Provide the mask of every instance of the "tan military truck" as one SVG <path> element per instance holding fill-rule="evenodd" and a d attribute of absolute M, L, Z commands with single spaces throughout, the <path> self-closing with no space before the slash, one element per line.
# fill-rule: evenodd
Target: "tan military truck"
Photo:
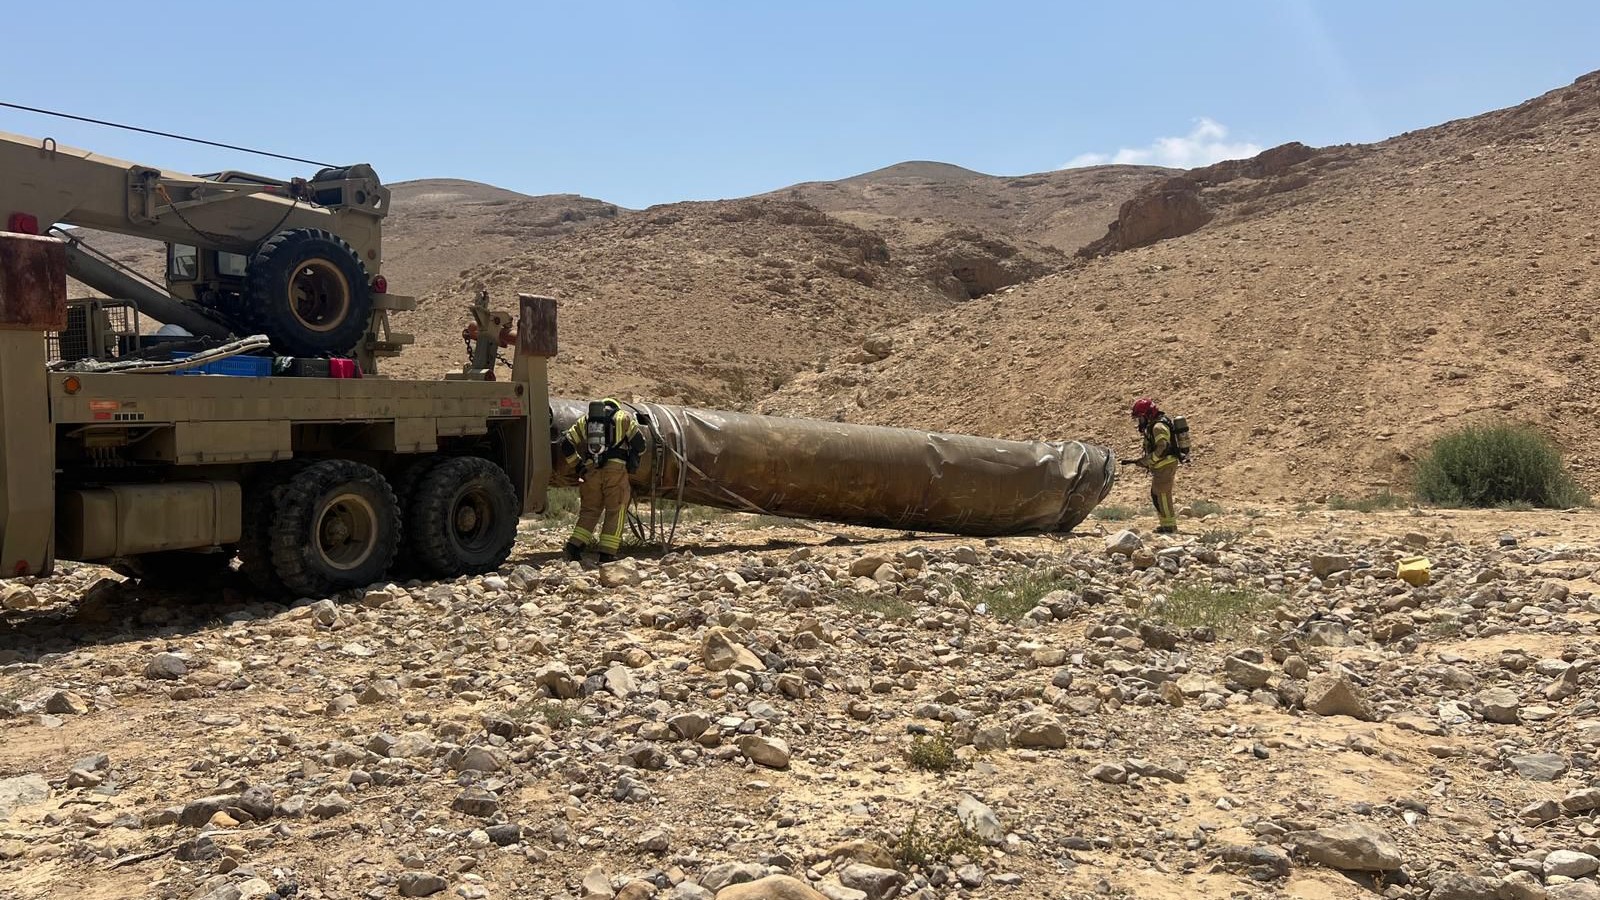
<path fill-rule="evenodd" d="M 478 356 L 492 360 L 495 345 L 515 346 L 510 381 L 463 378 L 435 381 L 324 377 L 240 377 L 176 373 L 181 363 L 150 361 L 47 365 L 47 336 L 68 329 L 66 242 L 54 237 L 0 233 L 0 577 L 48 574 L 57 558 L 118 563 L 148 579 L 191 584 L 238 561 L 255 586 L 275 595 L 316 596 L 381 580 L 399 560 L 420 576 L 443 577 L 493 570 L 508 558 L 520 515 L 543 510 L 550 473 L 547 361 L 555 352 L 555 303 L 551 299 L 522 295 L 515 331 L 509 316 L 473 309 L 480 323 Z"/>

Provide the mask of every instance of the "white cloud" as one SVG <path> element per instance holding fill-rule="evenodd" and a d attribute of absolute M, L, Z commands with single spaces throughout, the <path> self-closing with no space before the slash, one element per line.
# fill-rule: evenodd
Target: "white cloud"
<path fill-rule="evenodd" d="M 1113 153 L 1084 153 L 1074 158 L 1062 168 L 1070 168 L 1110 164 L 1150 165 L 1187 169 L 1205 166 L 1226 159 L 1248 158 L 1262 152 L 1263 148 L 1253 142 L 1228 142 L 1228 129 L 1213 119 L 1201 117 L 1187 135 L 1179 137 L 1160 137 L 1147 147 L 1119 149 Z"/>

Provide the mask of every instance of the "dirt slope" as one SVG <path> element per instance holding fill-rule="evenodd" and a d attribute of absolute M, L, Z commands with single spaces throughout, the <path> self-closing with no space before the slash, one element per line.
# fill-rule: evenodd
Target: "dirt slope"
<path fill-rule="evenodd" d="M 1201 456 L 1185 477 L 1186 489 L 1233 497 L 1314 498 L 1329 491 L 1357 495 L 1406 477 L 1408 459 L 1442 431 L 1467 421 L 1499 417 L 1531 421 L 1560 437 L 1584 480 L 1595 486 L 1596 363 L 1591 331 L 1600 303 L 1600 164 L 1600 77 L 1599 73 L 1518 107 L 1405 135 L 1375 145 L 1327 149 L 1264 177 L 1202 183 L 1201 195 L 1215 217 L 1193 234 L 1122 253 L 916 322 L 897 333 L 893 356 L 870 365 L 838 365 L 804 376 L 761 405 L 763 410 L 1021 436 L 1036 432 L 1132 445 L 1125 405 L 1138 394 L 1151 394 L 1192 420 Z"/>
<path fill-rule="evenodd" d="M 552 373 L 558 391 L 636 395 L 676 402 L 746 406 L 822 355 L 854 354 L 871 333 L 950 306 L 968 296 L 968 286 L 950 273 L 970 269 L 1014 280 L 1035 276 L 1065 262 L 1064 256 L 1042 248 L 1024 249 L 975 232 L 933 228 L 890 236 L 842 222 L 804 204 L 771 199 L 672 204 L 630 214 L 480 268 L 427 299 L 399 325 L 419 335 L 419 347 L 391 365 L 388 371 L 431 376 L 462 361 L 460 300 L 483 288 L 507 305 L 518 291 L 549 293 L 560 298 L 561 354 Z"/>
<path fill-rule="evenodd" d="M 956 224 L 1040 243 L 1070 253 L 1104 234 L 1106 224 L 1116 218 L 1118 206 L 1147 184 L 1176 171 L 1149 166 L 1103 166 L 1015 176 L 993 176 L 942 163 L 913 160 L 837 181 L 800 183 L 765 196 L 806 202 L 854 223 L 875 227 L 880 221 L 925 219 Z"/>

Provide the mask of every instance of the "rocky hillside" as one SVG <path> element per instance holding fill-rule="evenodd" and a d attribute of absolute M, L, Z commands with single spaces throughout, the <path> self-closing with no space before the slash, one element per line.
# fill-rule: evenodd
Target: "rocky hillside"
<path fill-rule="evenodd" d="M 389 371 L 430 375 L 461 362 L 460 308 L 454 301 L 485 288 L 509 306 L 517 292 L 549 293 L 560 298 L 561 352 L 551 376 L 558 390 L 583 396 L 597 391 L 674 402 L 745 407 L 823 357 L 871 358 L 859 349 L 869 335 L 962 302 L 975 293 L 1035 276 L 1066 263 L 1066 257 L 1044 247 L 1023 248 L 973 231 L 933 227 L 885 233 L 848 224 L 803 204 L 773 199 L 672 204 L 634 213 L 476 269 L 427 299 L 419 312 L 401 319 L 401 327 L 419 334 L 419 346 L 389 366 Z"/>
<path fill-rule="evenodd" d="M 1313 499 L 1328 494 L 1360 495 L 1404 482 L 1410 460 L 1441 432 L 1471 420 L 1512 419 L 1532 422 L 1562 440 L 1584 481 L 1596 486 L 1600 466 L 1592 431 L 1600 396 L 1600 368 L 1591 333 L 1600 295 L 1600 77 L 1599 73 L 1517 107 L 1360 147 L 1270 151 L 1254 162 L 1213 166 L 1163 190 L 1190 198 L 1174 206 L 1207 220 L 1185 235 L 1094 259 L 1091 263 L 910 323 L 893 334 L 893 355 L 872 363 L 838 363 L 799 378 L 761 405 L 765 411 L 1022 436 L 1019 431 L 1088 438 L 1126 447 L 1134 442 L 1125 411 L 1131 398 L 1146 393 L 1190 417 L 1199 450 L 1184 489 L 1234 497 Z M 1125 220 L 1148 222 L 1158 199 Z"/>
<path fill-rule="evenodd" d="M 873 227 L 886 220 L 902 223 L 920 220 L 954 224 L 1019 240 L 1037 242 L 1070 254 L 1104 234 L 1106 223 L 1115 219 L 1120 205 L 1149 183 L 1177 173 L 1173 170 L 1144 166 L 1101 166 L 1014 176 L 993 176 L 943 163 L 921 161 L 902 163 L 837 181 L 800 183 L 767 196 L 805 202 L 852 222 Z"/>

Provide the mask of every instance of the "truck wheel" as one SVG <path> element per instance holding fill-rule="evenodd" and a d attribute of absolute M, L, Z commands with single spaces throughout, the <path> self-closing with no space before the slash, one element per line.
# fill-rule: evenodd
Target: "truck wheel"
<path fill-rule="evenodd" d="M 344 354 L 354 349 L 365 335 L 373 305 L 366 268 L 350 245 L 335 235 L 319 229 L 294 229 L 278 233 L 262 245 L 248 261 L 242 302 L 250 311 L 250 324 L 265 333 L 279 352 L 293 356 L 318 356 Z"/>
<path fill-rule="evenodd" d="M 165 551 L 141 554 L 134 562 L 134 569 L 141 584 L 164 589 L 185 588 L 201 589 L 216 587 L 230 569 L 233 554 L 229 552 L 214 552 Z"/>
<path fill-rule="evenodd" d="M 310 465 L 293 476 L 277 493 L 269 529 L 272 567 L 286 589 L 300 597 L 320 597 L 339 590 L 369 584 L 382 578 L 394 560 L 401 537 L 399 509 L 393 490 L 380 473 L 368 466 L 347 460 L 325 460 Z"/>
<path fill-rule="evenodd" d="M 509 557 L 516 535 L 521 506 L 514 487 L 504 470 L 488 460 L 476 457 L 460 457 L 441 461 L 421 478 L 407 510 L 407 530 L 410 548 L 415 559 L 437 577 L 450 577 L 494 571 Z"/>
<path fill-rule="evenodd" d="M 263 475 L 245 484 L 242 501 L 241 537 L 238 546 L 240 572 L 256 591 L 273 598 L 280 597 L 288 592 L 274 569 L 271 556 L 270 529 L 275 513 L 275 491 L 292 473 L 291 463 L 274 466 L 271 475 Z"/>
<path fill-rule="evenodd" d="M 402 519 L 407 526 L 403 529 L 408 540 L 412 532 L 407 517 L 420 483 L 430 470 L 439 464 L 440 458 L 434 455 L 425 455 L 407 463 L 392 474 L 390 481 L 394 488 Z M 413 553 L 399 553 L 390 571 L 390 577 L 398 580 L 422 577 L 428 574 Z"/>

